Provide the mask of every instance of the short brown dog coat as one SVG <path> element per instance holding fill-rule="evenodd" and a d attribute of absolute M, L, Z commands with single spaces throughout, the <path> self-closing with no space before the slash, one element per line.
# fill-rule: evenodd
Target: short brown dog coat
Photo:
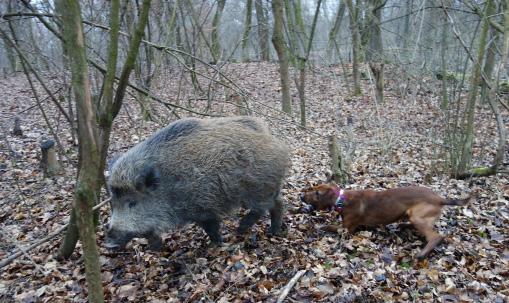
<path fill-rule="evenodd" d="M 300 195 L 301 200 L 310 205 L 313 209 L 320 210 L 330 209 L 335 207 L 339 208 L 343 221 L 343 226 L 352 234 L 358 226 L 373 226 L 390 224 L 406 218 L 420 233 L 426 237 L 427 244 L 416 257 L 420 259 L 426 258 L 431 251 L 444 239 L 435 229 L 434 224 L 441 214 L 441 210 L 444 205 L 454 205 L 459 206 L 467 204 L 469 199 L 460 200 L 456 199 L 444 199 L 428 188 L 415 186 L 391 189 L 382 191 L 366 190 L 340 190 L 336 185 L 322 184 L 304 190 Z"/>

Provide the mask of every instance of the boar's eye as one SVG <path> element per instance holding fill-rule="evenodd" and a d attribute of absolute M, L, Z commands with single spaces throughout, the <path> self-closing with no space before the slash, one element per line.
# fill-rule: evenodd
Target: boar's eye
<path fill-rule="evenodd" d="M 128 205 L 129 208 L 132 208 L 136 206 L 136 202 L 134 201 L 130 201 Z"/>
<path fill-rule="evenodd" d="M 111 187 L 111 189 L 110 189 L 112 194 L 117 197 L 121 196 L 122 194 L 122 190 L 120 188 L 116 187 Z"/>

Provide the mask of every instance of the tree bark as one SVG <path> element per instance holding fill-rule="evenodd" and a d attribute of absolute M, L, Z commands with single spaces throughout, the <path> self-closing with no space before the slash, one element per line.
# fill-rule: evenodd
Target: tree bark
<path fill-rule="evenodd" d="M 337 47 L 333 47 L 333 46 L 337 46 L 336 39 L 340 29 L 341 29 L 341 25 L 345 11 L 345 3 L 344 1 L 340 1 L 336 15 L 335 14 L 334 24 L 330 31 L 329 30 L 328 39 L 328 56 L 332 59 L 333 55 L 333 51 L 335 48 L 339 54 L 339 50 Z"/>
<path fill-rule="evenodd" d="M 270 61 L 269 42 L 269 32 L 268 28 L 266 12 L 262 0 L 255 0 L 255 6 L 257 21 L 258 35 L 260 50 L 260 57 L 262 61 Z"/>
<path fill-rule="evenodd" d="M 334 181 L 337 185 L 343 185 L 347 184 L 349 180 L 349 176 L 346 170 L 341 151 L 337 142 L 336 135 L 334 134 L 329 136 L 329 140 L 328 145 L 329 149 L 329 153 L 331 160 L 330 165 L 331 171 L 330 180 Z"/>
<path fill-rule="evenodd" d="M 472 74 L 469 85 L 469 91 L 465 113 L 466 113 L 466 121 L 463 128 L 465 130 L 462 142 L 461 151 L 461 157 L 455 174 L 464 173 L 471 164 L 472 154 L 472 148 L 474 136 L 474 126 L 475 110 L 478 92 L 478 88 L 480 83 L 481 71 L 487 40 L 489 26 L 489 22 L 485 17 L 480 35 L 478 49 L 477 57 L 473 67 Z M 493 0 L 488 0 L 486 4 L 485 16 L 492 16 L 494 9 Z"/>
<path fill-rule="evenodd" d="M 360 73 L 359 69 L 360 53 L 360 30 L 358 20 L 358 13 L 359 9 L 358 4 L 354 7 L 352 1 L 353 0 L 345 0 L 346 5 L 348 9 L 349 13 L 350 28 L 352 43 L 352 67 L 354 86 L 354 95 L 361 95 L 362 93 L 360 85 Z"/>
<path fill-rule="evenodd" d="M 366 53 L 370 68 L 375 78 L 375 98 L 378 103 L 383 103 L 384 99 L 384 74 L 383 51 L 383 46 L 381 29 L 380 25 L 382 21 L 382 16 L 381 11 L 385 4 L 386 0 L 371 0 L 370 10 L 371 18 L 370 16 L 371 26 L 369 29 L 369 41 L 367 53 Z"/>
<path fill-rule="evenodd" d="M 245 62 L 249 60 L 249 52 L 248 48 L 249 44 L 249 34 L 251 29 L 252 11 L 252 0 L 246 0 L 246 11 L 245 26 L 243 34 L 242 43 L 242 60 Z"/>
<path fill-rule="evenodd" d="M 322 0 L 318 0 L 312 24 L 308 42 L 306 46 L 304 46 L 304 58 L 299 53 L 298 58 L 299 80 L 295 81 L 299 93 L 300 105 L 301 127 L 306 127 L 306 110 L 305 87 L 305 68 L 312 48 L 315 31 Z M 297 20 L 302 20 L 300 9 L 295 12 Z M 299 37 L 299 40 L 304 40 L 303 37 Z M 298 33 L 299 36 L 304 34 Z"/>
<path fill-rule="evenodd" d="M 219 29 L 221 17 L 225 6 L 226 0 L 217 0 L 217 7 L 213 19 L 212 23 L 211 42 L 211 48 L 212 52 L 213 64 L 217 63 L 220 59 L 221 53 L 222 52 L 219 34 Z"/>
<path fill-rule="evenodd" d="M 492 79 L 493 70 L 494 70 L 496 56 L 497 54 L 497 49 L 498 33 L 494 28 L 490 28 L 488 35 L 490 38 L 488 44 L 486 58 L 483 69 L 484 78 L 485 77 L 488 79 Z M 482 82 L 481 91 L 481 102 L 487 102 L 490 97 L 489 95 L 490 89 L 488 84 L 483 78 Z"/>
<path fill-rule="evenodd" d="M 133 34 L 130 42 L 126 60 L 119 78 L 116 92 L 113 95 L 113 84 L 115 76 L 118 48 L 119 22 L 119 0 L 113 0 L 112 3 L 110 21 L 111 28 L 110 33 L 110 43 L 108 51 L 108 63 L 106 73 L 102 99 L 99 108 L 99 120 L 98 144 L 99 156 L 98 161 L 99 167 L 96 173 L 96 179 L 99 180 L 97 191 L 98 195 L 101 184 L 105 182 L 103 173 L 105 165 L 113 121 L 120 110 L 125 93 L 129 80 L 129 76 L 134 66 L 145 27 L 148 21 L 148 14 L 150 6 L 150 0 L 144 0 L 138 23 Z M 71 213 L 70 224 L 59 251 L 59 258 L 68 258 L 74 251 L 78 238 L 78 229 L 76 223 L 77 215 L 74 208 Z"/>
<path fill-rule="evenodd" d="M 448 72 L 446 60 L 447 52 L 447 41 L 448 25 L 447 18 L 448 17 L 444 16 L 444 24 L 442 25 L 441 44 L 440 54 L 441 60 L 442 80 L 441 78 L 442 91 L 441 89 L 442 96 L 441 109 L 445 110 L 448 106 L 449 102 L 448 98 L 447 85 L 447 72 Z"/>
<path fill-rule="evenodd" d="M 78 123 L 80 169 L 76 185 L 73 206 L 75 210 L 81 239 L 83 244 L 83 253 L 88 291 L 88 298 L 90 302 L 104 302 L 98 251 L 97 251 L 92 208 L 95 203 L 98 186 L 97 173 L 100 167 L 99 160 L 100 156 L 94 107 L 91 97 L 84 37 L 83 33 L 79 0 L 58 0 L 57 5 L 57 10 L 62 17 L 63 33 L 70 61 L 72 80 L 76 104 Z"/>
<path fill-rule="evenodd" d="M 289 88 L 290 90 L 289 71 L 289 64 L 287 51 L 283 34 L 283 24 L 284 20 L 283 13 L 283 0 L 272 0 L 272 7 L 274 18 L 274 27 L 272 39 L 273 44 L 278 56 L 280 69 L 281 88 L 282 94 L 282 111 L 286 113 L 291 114 L 292 110 L 291 98 Z"/>

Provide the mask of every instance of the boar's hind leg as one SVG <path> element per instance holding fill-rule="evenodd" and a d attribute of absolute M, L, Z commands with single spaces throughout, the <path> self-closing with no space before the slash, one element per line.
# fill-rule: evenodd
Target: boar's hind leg
<path fill-rule="evenodd" d="M 264 211 L 259 209 L 250 209 L 249 213 L 244 216 L 241 220 L 239 224 L 238 231 L 238 233 L 243 234 L 245 234 L 251 228 L 253 224 L 257 222 L 264 213 Z"/>
<path fill-rule="evenodd" d="M 275 203 L 272 209 L 270 209 L 271 223 L 270 233 L 274 235 L 277 235 L 281 233 L 282 220 L 283 214 L 283 209 L 284 211 L 283 204 L 279 193 L 275 199 Z"/>
<path fill-rule="evenodd" d="M 219 245 L 222 243 L 222 239 L 219 230 L 221 221 L 219 217 L 211 217 L 213 218 L 208 218 L 208 219 L 197 222 L 197 224 L 203 228 L 209 237 L 212 245 Z"/>

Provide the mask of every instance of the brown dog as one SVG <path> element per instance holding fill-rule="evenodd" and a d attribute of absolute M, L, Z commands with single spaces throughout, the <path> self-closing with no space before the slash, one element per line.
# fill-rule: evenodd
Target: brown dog
<path fill-rule="evenodd" d="M 420 233 L 426 237 L 427 243 L 423 250 L 416 256 L 420 259 L 425 258 L 444 238 L 435 230 L 434 224 L 441 214 L 441 210 L 444 205 L 465 205 L 469 199 L 460 200 L 454 199 L 444 199 L 425 187 L 409 187 L 390 189 L 378 192 L 373 190 L 341 190 L 334 185 L 321 184 L 305 190 L 300 195 L 301 200 L 317 210 L 336 208 L 340 211 L 343 221 L 343 226 L 352 234 L 358 226 L 373 226 L 389 224 L 407 218 L 410 222 Z"/>

